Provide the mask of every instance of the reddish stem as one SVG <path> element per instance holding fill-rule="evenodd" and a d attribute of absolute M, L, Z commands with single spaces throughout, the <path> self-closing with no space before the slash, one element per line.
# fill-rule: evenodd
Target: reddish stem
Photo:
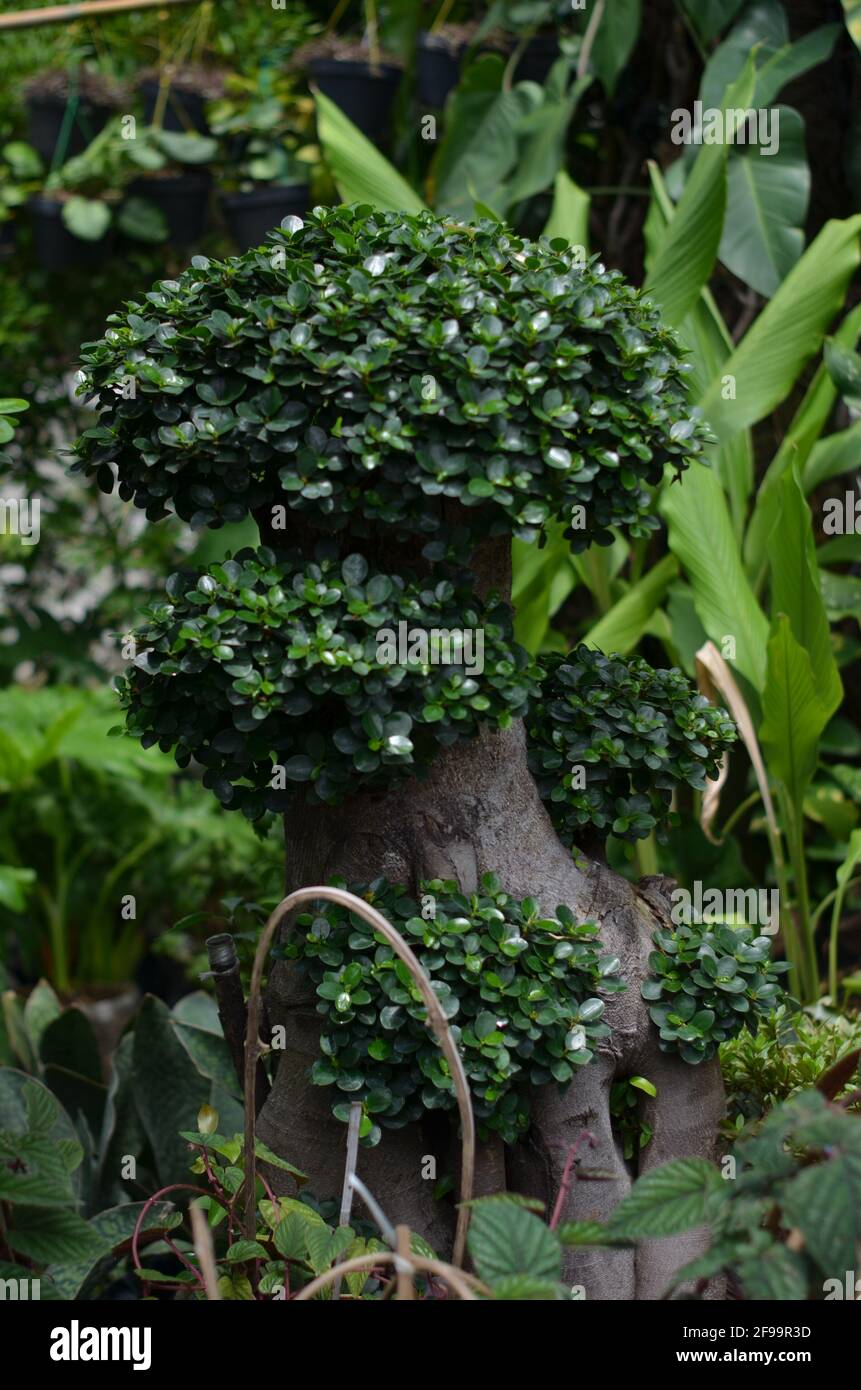
<path fill-rule="evenodd" d="M 169 1192 L 177 1190 L 189 1190 L 208 1197 L 212 1195 L 207 1191 L 194 1185 L 183 1183 L 178 1183 L 164 1187 L 151 1196 L 144 1204 L 136 1222 L 132 1238 L 131 1252 L 135 1269 L 142 1268 L 138 1252 L 138 1242 L 141 1229 L 147 1214 L 152 1206 Z"/>
<path fill-rule="evenodd" d="M 589 1141 L 590 1145 L 594 1146 L 594 1136 L 588 1131 L 584 1130 L 570 1146 L 568 1150 L 558 1193 L 549 1225 L 549 1230 L 555 1230 L 560 1221 L 566 1200 L 571 1190 L 573 1169 L 579 1147 L 584 1139 Z"/>
<path fill-rule="evenodd" d="M 166 1233 L 164 1237 L 165 1242 L 184 1266 L 195 1276 L 198 1286 L 205 1291 L 206 1286 L 200 1272 L 183 1254 Z"/>

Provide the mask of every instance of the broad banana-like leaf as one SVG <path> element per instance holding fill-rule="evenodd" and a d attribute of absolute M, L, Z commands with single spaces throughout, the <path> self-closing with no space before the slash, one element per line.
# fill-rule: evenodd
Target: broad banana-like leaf
<path fill-rule="evenodd" d="M 736 149 L 729 158 L 727 170 L 727 209 L 718 256 L 721 262 L 740 279 L 766 298 L 772 295 L 803 253 L 805 242 L 804 228 L 810 195 L 811 177 L 806 151 L 804 121 L 797 111 L 785 106 L 771 109 L 770 118 L 779 122 L 779 143 L 772 154 L 766 155 L 755 145 Z"/>
<path fill-rule="evenodd" d="M 563 238 L 572 246 L 583 246 L 587 255 L 589 248 L 589 229 L 588 225 L 590 198 L 570 177 L 563 169 L 556 174 L 554 185 L 554 196 L 550 216 L 542 233 L 549 238 Z"/>
<path fill-rule="evenodd" d="M 545 87 L 543 104 L 522 118 L 518 126 L 519 147 L 516 167 L 509 182 L 505 185 L 502 212 L 507 212 L 519 202 L 551 187 L 565 159 L 565 145 L 568 129 L 583 93 L 592 83 L 590 77 L 579 78 L 566 91 L 567 67 L 557 64 Z M 557 82 L 551 86 L 558 66 Z"/>
<path fill-rule="evenodd" d="M 602 84 L 608 96 L 612 96 L 619 76 L 626 65 L 639 35 L 641 22 L 641 0 L 610 0 L 603 13 L 592 45 L 590 67 Z"/>
<path fill-rule="evenodd" d="M 769 466 L 758 489 L 755 505 L 745 537 L 745 563 L 757 590 L 767 562 L 766 548 L 777 517 L 779 506 L 776 486 L 793 462 L 801 469 L 804 480 L 808 458 L 826 423 L 837 400 L 837 389 L 825 365 L 821 362 L 799 406 L 779 449 Z M 833 336 L 834 342 L 845 348 L 854 348 L 861 333 L 861 305 L 857 305 L 845 318 Z"/>
<path fill-rule="evenodd" d="M 659 506 L 668 523 L 670 548 L 680 561 L 692 589 L 696 611 L 708 636 L 722 649 L 727 636 L 735 639 L 734 665 L 758 692 L 762 691 L 765 675 L 765 647 L 768 634 L 768 624 L 746 578 L 723 491 L 714 472 L 694 462 L 677 484 L 665 481 Z"/>
<path fill-rule="evenodd" d="M 673 555 L 666 555 L 632 586 L 610 610 L 594 624 L 583 640 L 588 645 L 604 652 L 625 655 L 637 646 L 653 613 L 663 600 L 669 585 L 678 574 L 678 563 Z"/>
<path fill-rule="evenodd" d="M 781 285 L 774 297 L 764 308 L 724 366 L 720 377 L 712 381 L 701 402 L 706 417 L 722 442 L 768 415 L 789 393 L 803 367 L 820 348 L 828 326 L 842 304 L 850 278 L 861 260 L 861 214 L 847 219 L 829 221 Z M 735 397 L 727 399 L 723 378 L 729 375 L 735 380 Z"/>
<path fill-rule="evenodd" d="M 680 339 L 688 350 L 693 369 L 689 378 L 692 401 L 696 402 L 705 391 L 710 381 L 720 376 L 723 365 L 733 350 L 732 339 L 710 291 L 704 285 L 697 302 L 677 329 Z M 752 447 L 749 431 L 743 431 L 711 450 L 711 460 L 729 497 L 734 526 L 738 537 L 742 534 L 754 478 Z M 673 206 L 657 164 L 649 162 L 652 196 L 645 229 L 648 267 L 656 254 L 673 213 Z"/>
<path fill-rule="evenodd" d="M 829 57 L 840 31 L 840 24 L 824 24 L 793 43 L 790 39 L 786 10 L 779 0 L 756 0 L 746 10 L 727 38 L 714 52 L 707 63 L 700 89 L 700 96 L 705 107 L 719 105 L 721 95 L 727 84 L 735 79 L 744 66 L 751 51 L 756 50 L 756 84 L 752 105 L 759 109 L 771 106 L 784 86 Z"/>
<path fill-rule="evenodd" d="M 830 435 L 816 443 L 810 453 L 802 473 L 802 484 L 804 492 L 809 495 L 823 483 L 832 479 L 857 470 L 861 459 L 861 420 L 846 429 Z"/>
<path fill-rule="evenodd" d="M 685 13 L 703 42 L 707 43 L 717 36 L 720 31 L 727 27 L 744 4 L 746 0 L 677 0 L 677 4 Z"/>
<path fill-rule="evenodd" d="M 822 598 L 811 515 L 795 469 L 781 480 L 780 493 L 781 510 L 777 526 L 776 543 L 770 549 L 772 619 L 781 613 L 788 617 L 795 640 L 808 652 L 817 696 L 828 718 L 841 703 L 843 691 L 832 648 L 829 624 Z"/>
<path fill-rule="evenodd" d="M 570 544 L 561 533 L 561 525 L 556 535 L 551 534 L 544 549 L 515 540 L 512 547 L 513 569 L 512 599 L 515 606 L 515 634 L 518 641 L 532 653 L 564 646 L 550 630 L 552 618 L 577 583 L 577 575 L 572 563 Z"/>
<path fill-rule="evenodd" d="M 764 714 L 759 733 L 770 775 L 782 783 L 791 802 L 797 809 L 802 806 L 805 792 L 816 769 L 819 741 L 829 717 L 819 699 L 809 654 L 794 638 L 788 617 L 781 615 L 775 621 L 768 644 L 766 674 L 763 701 Z"/>
<path fill-rule="evenodd" d="M 433 165 L 434 205 L 439 210 L 466 220 L 473 216 L 475 202 L 481 202 L 500 215 L 505 211 L 507 181 L 517 165 L 519 126 L 525 117 L 541 105 L 544 93 L 533 83 L 523 83 L 506 92 L 502 88 L 503 62 L 494 55 L 484 55 L 475 60 L 465 71 L 448 107 L 445 134 Z"/>
<path fill-rule="evenodd" d="M 829 991 L 833 1006 L 837 1003 L 838 986 L 837 969 L 837 951 L 840 924 L 845 896 L 852 875 L 856 865 L 861 861 L 861 829 L 854 829 L 850 836 L 846 856 L 836 872 L 837 889 L 832 911 L 829 957 Z"/>
<path fill-rule="evenodd" d="M 379 210 L 412 213 L 420 212 L 426 205 L 414 190 L 390 163 L 350 120 L 333 101 L 318 91 L 315 95 L 318 135 L 324 158 L 344 202 L 369 204 Z"/>
<path fill-rule="evenodd" d="M 845 25 L 857 48 L 861 51 L 861 0 L 842 0 Z"/>
<path fill-rule="evenodd" d="M 702 145 L 644 286 L 645 293 L 659 305 L 666 321 L 673 326 L 680 324 L 695 304 L 713 269 L 722 233 L 726 203 L 726 171 L 728 143 Z M 740 78 L 727 89 L 723 106 L 725 127 L 734 126 L 736 112 L 749 106 L 753 91 L 754 69 L 751 57 Z"/>

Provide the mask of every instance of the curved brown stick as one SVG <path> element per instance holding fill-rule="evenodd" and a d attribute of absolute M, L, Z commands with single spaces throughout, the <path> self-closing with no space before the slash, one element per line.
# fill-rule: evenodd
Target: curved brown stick
<path fill-rule="evenodd" d="M 321 1290 L 346 1274 L 359 1271 L 383 1263 L 393 1263 L 403 1258 L 395 1251 L 384 1251 L 356 1257 L 335 1266 L 315 1279 L 298 1293 L 293 1301 L 308 1300 Z M 488 1289 L 471 1275 L 448 1264 L 437 1260 L 410 1254 L 409 1262 L 415 1269 L 435 1274 L 444 1279 L 462 1300 L 477 1301 L 470 1284 L 483 1293 L 489 1293 Z"/>
<path fill-rule="evenodd" d="M 363 917 L 386 941 L 409 969 L 427 1008 L 428 1022 L 449 1065 L 456 1093 L 462 1133 L 460 1199 L 452 1263 L 462 1264 L 465 1254 L 470 1202 L 473 1190 L 475 1155 L 475 1126 L 468 1084 L 462 1062 L 446 1018 L 428 977 L 407 942 L 379 911 L 364 900 L 339 887 L 321 886 L 298 889 L 283 899 L 270 916 L 262 933 L 254 959 L 248 1002 L 248 1021 L 245 1045 L 245 1151 L 244 1166 L 246 1187 L 245 1232 L 249 1240 L 254 1237 L 256 1172 L 255 1139 L 255 1068 L 262 1049 L 259 1034 L 261 985 L 265 960 L 274 934 L 285 915 L 302 904 L 321 899 L 332 901 Z"/>

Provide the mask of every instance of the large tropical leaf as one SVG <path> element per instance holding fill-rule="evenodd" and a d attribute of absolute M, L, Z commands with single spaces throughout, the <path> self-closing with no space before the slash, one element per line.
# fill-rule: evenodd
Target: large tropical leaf
<path fill-rule="evenodd" d="M 572 246 L 582 246 L 588 255 L 589 245 L 589 220 L 590 197 L 571 178 L 563 169 L 557 173 L 554 183 L 554 194 L 551 212 L 542 234 L 550 238 L 563 238 Z"/>
<path fill-rule="evenodd" d="M 748 583 L 720 482 L 711 470 L 695 462 L 686 472 L 681 482 L 663 486 L 660 508 L 668 523 L 670 548 L 680 561 L 692 588 L 696 611 L 708 636 L 722 649 L 726 637 L 734 638 L 736 655 L 732 664 L 758 692 L 762 690 L 765 673 L 765 645 L 769 627 Z"/>
<path fill-rule="evenodd" d="M 98 1268 L 105 1255 L 120 1256 L 130 1245 L 137 1221 L 146 1204 L 142 1201 L 109 1208 L 100 1212 L 87 1223 L 91 1231 L 104 1242 L 101 1252 L 95 1249 L 88 1254 L 83 1251 L 73 1262 L 51 1265 L 44 1276 L 47 1286 L 56 1297 L 71 1300 L 77 1297 L 90 1275 Z M 182 1216 L 169 1200 L 152 1204 L 141 1224 L 140 1242 L 143 1246 L 164 1232 L 181 1224 Z"/>
<path fill-rule="evenodd" d="M 746 0 L 676 0 L 680 7 L 685 13 L 701 39 L 705 42 L 709 42 L 723 29 L 727 27 L 744 4 Z"/>
<path fill-rule="evenodd" d="M 420 197 L 367 138 L 353 124 L 334 102 L 319 91 L 315 93 L 318 135 L 323 155 L 343 201 L 371 204 L 376 209 L 412 213 L 420 211 L 425 205 Z"/>
<path fill-rule="evenodd" d="M 827 328 L 842 303 L 851 276 L 861 260 L 859 245 L 861 214 L 848 219 L 829 221 L 777 290 L 725 364 L 722 373 L 710 385 L 701 402 L 705 415 L 722 442 L 766 416 L 787 396 L 805 364 L 820 348 Z M 726 396 L 724 376 L 734 377 L 735 397 Z"/>
<path fill-rule="evenodd" d="M 861 457 L 861 421 L 857 421 L 848 428 L 830 435 L 816 443 L 811 450 L 802 474 L 802 483 L 805 494 L 809 494 L 825 482 L 849 472 L 857 471 Z"/>
<path fill-rule="evenodd" d="M 771 547 L 771 615 L 784 614 L 788 617 L 794 637 L 809 655 L 814 683 L 818 698 L 828 718 L 841 703 L 843 691 L 832 649 L 829 624 L 822 599 L 811 516 L 795 469 L 781 481 L 781 511 L 779 521 L 780 544 Z"/>
<path fill-rule="evenodd" d="M 604 652 L 626 654 L 634 649 L 640 640 L 655 610 L 662 602 L 669 586 L 678 573 L 678 563 L 673 555 L 666 555 L 625 593 L 609 611 L 595 623 L 584 638 L 586 644 Z"/>
<path fill-rule="evenodd" d="M 861 0 L 842 0 L 845 21 L 846 27 L 857 48 L 861 51 Z"/>
<path fill-rule="evenodd" d="M 826 423 L 837 400 L 837 389 L 823 362 L 818 368 L 758 489 L 755 506 L 745 537 L 745 560 L 748 571 L 757 582 L 765 569 L 767 544 L 774 526 L 779 506 L 777 485 L 787 470 L 794 464 L 800 468 L 804 479 L 807 460 Z M 861 332 L 861 304 L 844 317 L 832 340 L 844 348 L 854 348 Z"/>
<path fill-rule="evenodd" d="M 720 375 L 723 365 L 733 350 L 732 339 L 710 291 L 704 286 L 697 301 L 676 331 L 690 354 L 691 373 L 689 379 L 692 400 L 696 401 L 705 391 L 710 381 Z M 754 478 L 752 446 L 749 431 L 743 431 L 711 450 L 711 460 L 729 497 L 734 526 L 738 537 L 742 534 Z M 673 212 L 673 205 L 657 165 L 649 161 L 652 195 L 645 230 L 647 249 L 647 266 L 651 264 Z"/>
<path fill-rule="evenodd" d="M 770 106 L 784 86 L 825 61 L 830 57 L 840 31 L 840 24 L 830 23 L 821 26 L 805 35 L 794 43 L 786 42 L 764 62 L 758 66 L 756 87 L 754 100 L 758 109 Z M 781 122 L 781 140 L 783 139 Z"/>
<path fill-rule="evenodd" d="M 612 96 L 619 76 L 626 65 L 639 35 L 641 22 L 641 0 L 613 0 L 606 6 L 593 42 L 590 66 L 602 84 L 608 96 Z"/>
<path fill-rule="evenodd" d="M 518 641 L 533 653 L 552 647 L 564 646 L 549 629 L 553 617 L 577 583 L 577 575 L 572 560 L 570 545 L 559 529 L 556 535 L 551 534 L 546 545 L 541 548 L 515 540 L 513 544 L 513 581 L 512 596 L 515 607 L 515 632 Z"/>
<path fill-rule="evenodd" d="M 765 687 L 763 694 L 764 717 L 760 729 L 760 740 L 771 776 L 781 782 L 794 805 L 799 808 L 816 767 L 819 739 L 828 721 L 828 716 L 820 702 L 808 652 L 795 640 L 788 617 L 781 615 L 775 621 L 768 644 Z"/>
<path fill-rule="evenodd" d="M 780 119 L 779 147 L 772 155 L 766 156 L 754 145 L 735 150 L 729 160 L 727 170 L 727 213 L 718 255 L 723 264 L 765 298 L 771 297 L 803 252 L 805 241 L 803 229 L 810 195 L 811 176 L 806 154 L 804 122 L 798 112 L 788 107 L 773 108 L 772 119 Z"/>
<path fill-rule="evenodd" d="M 592 84 L 588 76 L 578 79 L 566 90 L 569 66 L 563 59 L 555 65 L 543 90 L 542 104 L 524 115 L 518 123 L 517 132 L 519 143 L 516 167 L 504 191 L 504 213 L 523 200 L 543 191 L 553 184 L 564 162 L 567 131 L 582 94 Z"/>
<path fill-rule="evenodd" d="M 645 282 L 644 290 L 661 308 L 664 318 L 672 325 L 680 324 L 695 304 L 712 271 L 720 242 L 726 204 L 726 183 L 727 143 L 702 145 Z M 731 123 L 734 118 L 730 113 L 747 107 L 751 101 L 754 79 L 753 62 L 751 58 L 738 81 L 727 89 L 724 107 L 724 120 Z"/>
<path fill-rule="evenodd" d="M 756 86 L 752 105 L 759 110 L 770 106 L 786 84 L 829 57 L 840 30 L 839 24 L 825 24 L 792 44 L 785 8 L 778 0 L 756 0 L 744 13 L 729 35 L 714 52 L 705 69 L 700 89 L 700 97 L 705 107 L 719 107 L 722 93 L 729 82 L 734 81 L 745 65 L 751 52 L 756 51 Z"/>
<path fill-rule="evenodd" d="M 506 182 L 517 164 L 519 131 L 522 118 L 542 105 L 543 93 L 534 83 L 523 83 L 506 92 L 501 87 L 503 65 L 500 58 L 486 54 L 469 65 L 449 103 L 445 134 L 432 170 L 435 186 L 434 204 L 438 210 L 466 219 L 473 217 L 475 203 L 480 202 L 502 215 L 507 201 Z"/>

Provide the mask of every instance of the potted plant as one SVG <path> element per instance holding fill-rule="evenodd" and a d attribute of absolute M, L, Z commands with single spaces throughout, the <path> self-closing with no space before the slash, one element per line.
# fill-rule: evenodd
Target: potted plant
<path fill-rule="evenodd" d="M 24 84 L 24 93 L 28 130 L 28 140 L 46 163 L 51 164 L 59 153 L 60 160 L 81 153 L 121 105 L 122 88 L 111 79 L 99 73 L 80 68 L 50 69 L 35 75 Z"/>
<path fill-rule="evenodd" d="M 163 217 L 168 241 L 184 247 L 194 243 L 204 234 L 207 225 L 212 176 L 207 166 L 217 155 L 218 143 L 213 137 L 149 126 L 138 138 L 132 158 L 137 168 L 137 176 L 128 187 L 131 195 L 148 201 Z"/>
<path fill-rule="evenodd" d="M 500 0 L 499 5 L 492 11 L 498 22 L 513 38 L 514 81 L 531 80 L 543 86 L 553 65 L 561 54 L 560 31 L 564 22 L 571 19 L 572 7 L 569 0 Z"/>
<path fill-rule="evenodd" d="M 141 242 L 162 242 L 170 233 L 167 218 L 134 190 L 135 174 L 144 168 L 165 167 L 168 158 L 161 148 L 161 140 L 182 139 L 166 132 L 142 132 L 133 140 L 124 139 L 120 120 L 110 121 L 82 153 L 76 155 L 47 177 L 38 193 L 29 199 L 37 253 L 44 270 L 55 271 L 97 267 L 110 249 L 115 229 Z M 126 197 L 130 185 L 133 196 Z"/>
<path fill-rule="evenodd" d="M 269 231 L 289 214 L 303 214 L 309 205 L 308 166 L 297 157 L 301 137 L 285 121 L 284 106 L 274 94 L 255 92 L 224 99 L 210 108 L 211 129 L 220 142 L 220 201 L 231 236 L 241 252 L 262 243 Z"/>
<path fill-rule="evenodd" d="M 109 318 L 106 336 L 84 348 L 82 387 L 100 416 L 77 443 L 74 471 L 143 508 L 153 521 L 172 511 L 204 527 L 255 515 L 263 546 L 169 580 L 164 598 L 149 611 L 123 689 L 130 733 L 205 768 L 203 779 L 223 805 L 252 819 L 284 810 L 289 890 L 338 880 L 366 885 L 365 902 L 391 899 L 398 926 L 421 950 L 483 979 L 461 1011 L 453 986 L 439 992 L 469 1047 L 525 1060 L 532 1142 L 504 1153 L 501 1135 L 477 1154 L 485 1179 L 547 1198 L 561 1191 L 559 1219 L 601 1219 L 631 1180 L 612 1132 L 611 1084 L 636 1073 L 655 1081 L 663 1156 L 711 1158 L 724 1104 L 716 1059 L 692 1066 L 665 1051 L 639 990 L 650 971 L 651 931 L 672 921 L 666 880 L 627 881 L 604 865 L 590 865 L 557 835 L 530 770 L 523 719 L 540 684 L 533 660 L 514 642 L 509 602 L 511 535 L 531 543 L 558 520 L 575 546 L 611 543 L 615 527 L 644 538 L 655 528 L 651 488 L 702 451 L 705 434 L 688 404 L 682 350 L 653 303 L 595 260 L 584 266 L 562 238 L 531 243 L 490 218 L 469 226 L 428 212 L 409 215 L 362 207 L 322 207 L 272 233 L 275 255 L 200 262 Z M 413 1052 L 410 980 L 355 921 L 324 945 L 328 924 L 314 911 L 304 937 L 326 967 L 321 985 L 282 947 L 268 984 L 269 1018 L 288 1038 L 257 1131 L 276 1152 L 289 1145 L 318 1191 L 336 1190 L 343 1177 L 343 1131 L 309 1077 L 364 1098 L 361 1133 L 372 1142 L 377 1108 L 395 1122 L 381 1146 L 362 1155 L 364 1180 L 389 1194 L 390 1215 L 444 1249 L 448 1217 L 427 1183 L 416 1182 L 429 1133 L 394 1111 L 407 1094 L 384 1083 L 387 1061 Z M 627 991 L 584 1001 L 547 1067 L 529 1061 L 561 1016 L 523 977 L 542 942 L 561 977 L 599 928 L 602 949 L 594 967 L 605 980 L 621 967 Z M 570 1278 L 589 1260 L 589 1297 L 618 1297 L 619 1285 L 656 1298 L 671 1275 L 702 1248 L 668 1239 L 641 1251 L 571 1257 Z M 595 1165 L 616 1181 L 567 1185 L 566 1158 L 587 1114 Z M 439 1111 L 452 1083 L 434 1062 L 408 1082 L 410 1102 Z M 363 1025 L 353 1053 L 343 1057 L 319 1012 L 330 999 L 343 1023 Z M 614 1041 L 585 1058 L 586 1026 L 602 1018 Z M 133 402 L 115 388 L 146 354 L 146 375 Z M 425 657 L 432 632 L 461 633 L 458 649 Z M 364 984 L 366 962 L 379 966 L 385 1008 Z M 465 660 L 464 640 L 482 634 L 482 661 Z M 509 1107 L 489 1083 L 478 1098 Z M 447 929 L 465 933 L 460 953 Z"/>
<path fill-rule="evenodd" d="M 138 81 L 138 90 L 142 99 L 145 124 L 162 126 L 165 130 L 208 135 L 207 103 L 222 97 L 224 89 L 224 74 L 217 70 L 195 65 L 183 66 L 168 65 L 161 69 L 155 68 L 144 70 Z"/>
<path fill-rule="evenodd" d="M 43 165 L 38 153 L 23 141 L 10 141 L 0 149 L 0 250 L 7 250 L 15 245 L 16 209 L 25 204 L 43 174 Z"/>
<path fill-rule="evenodd" d="M 480 24 L 470 19 L 450 19 L 454 6 L 451 0 L 444 0 L 429 30 L 420 30 L 417 38 L 416 77 L 417 94 L 421 103 L 438 109 L 443 107 L 450 91 L 457 85 L 464 56 L 479 35 Z M 504 51 L 505 39 L 499 32 L 488 32 L 483 24 L 481 30 L 481 50 Z"/>
<path fill-rule="evenodd" d="M 331 99 L 370 140 L 379 140 L 387 131 L 395 98 L 403 76 L 403 63 L 397 55 L 380 47 L 375 0 L 365 0 L 366 39 L 346 38 L 330 32 L 302 47 L 295 55 L 294 63 L 306 67 L 312 81 L 322 93 Z"/>

